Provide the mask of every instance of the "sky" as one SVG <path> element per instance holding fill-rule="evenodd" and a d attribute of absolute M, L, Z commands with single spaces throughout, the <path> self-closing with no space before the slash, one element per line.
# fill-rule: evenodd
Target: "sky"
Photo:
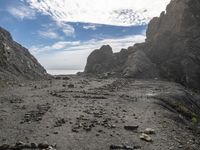
<path fill-rule="evenodd" d="M 83 71 L 89 54 L 95 49 L 99 49 L 103 44 L 108 44 L 112 47 L 114 52 L 119 52 L 122 48 L 126 48 L 132 46 L 136 43 L 144 42 L 146 37 L 145 33 L 149 22 L 154 17 L 159 16 L 162 11 L 164 11 L 170 0 L 0 0 L 0 26 L 8 30 L 12 34 L 13 39 L 28 49 L 38 60 L 50 74 L 69 73 L 74 73 L 78 71 Z"/>

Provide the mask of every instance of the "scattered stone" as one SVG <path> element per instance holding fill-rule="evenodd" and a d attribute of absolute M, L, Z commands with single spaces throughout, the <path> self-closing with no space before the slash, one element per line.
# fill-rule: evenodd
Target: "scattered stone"
<path fill-rule="evenodd" d="M 69 83 L 68 88 L 74 88 L 75 87 L 74 84 L 70 84 Z"/>
<path fill-rule="evenodd" d="M 56 131 L 54 131 L 53 134 L 58 134 L 58 132 Z"/>
<path fill-rule="evenodd" d="M 59 127 L 66 123 L 65 119 L 63 118 L 58 120 L 55 122 L 54 128 L 55 127 Z"/>
<path fill-rule="evenodd" d="M 72 132 L 78 133 L 79 131 L 77 129 L 73 128 L 72 127 Z"/>
<path fill-rule="evenodd" d="M 17 148 L 26 148 L 26 144 L 20 141 L 16 143 L 15 146 Z"/>
<path fill-rule="evenodd" d="M 40 143 L 38 144 L 38 148 L 43 149 L 47 149 L 49 146 L 48 142 L 44 141 L 46 142 Z"/>
<path fill-rule="evenodd" d="M 59 76 L 54 76 L 54 79 L 59 80 L 63 79 Z"/>
<path fill-rule="evenodd" d="M 32 149 L 33 148 L 37 148 L 39 146 L 35 143 L 30 143 Z"/>
<path fill-rule="evenodd" d="M 10 99 L 10 103 L 13 104 L 19 104 L 24 102 L 21 98 L 17 97 Z"/>
<path fill-rule="evenodd" d="M 135 125 L 131 126 L 124 126 L 124 129 L 128 130 L 133 131 L 137 130 L 139 126 L 138 125 Z"/>
<path fill-rule="evenodd" d="M 26 86 L 22 83 L 18 85 L 20 86 L 18 87 L 22 87 Z"/>
<path fill-rule="evenodd" d="M 65 80 L 70 80 L 70 78 L 66 76 L 61 79 Z"/>
<path fill-rule="evenodd" d="M 146 128 L 144 132 L 146 134 L 155 134 L 155 130 L 151 128 Z"/>
<path fill-rule="evenodd" d="M 57 150 L 51 146 L 50 146 L 45 150 Z"/>
<path fill-rule="evenodd" d="M 144 133 L 143 132 L 140 136 L 140 139 L 145 141 L 148 142 L 153 142 L 152 138 L 148 135 Z"/>
<path fill-rule="evenodd" d="M 136 149 L 141 148 L 140 146 L 136 146 L 122 145 L 110 145 L 110 149 L 119 149 L 128 150 L 132 150 Z"/>
<path fill-rule="evenodd" d="M 34 121 L 35 122 L 40 121 L 42 120 L 42 116 L 50 109 L 50 105 L 49 103 L 45 103 L 47 104 L 37 105 L 37 110 L 33 111 L 31 111 L 25 114 L 24 117 L 23 121 L 21 123 Z"/>

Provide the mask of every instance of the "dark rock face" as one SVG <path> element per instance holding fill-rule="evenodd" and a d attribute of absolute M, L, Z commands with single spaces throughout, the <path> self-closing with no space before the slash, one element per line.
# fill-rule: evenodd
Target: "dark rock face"
<path fill-rule="evenodd" d="M 29 52 L 26 48 L 23 47 L 19 44 L 14 41 L 13 40 L 9 32 L 8 32 L 4 29 L 0 27 L 0 79 L 5 80 L 9 79 L 7 80 L 24 79 L 38 79 L 43 78 L 48 75 L 47 74 L 46 71 L 38 62 Z"/>
<path fill-rule="evenodd" d="M 98 50 L 93 51 L 88 58 L 86 67 L 85 68 L 85 73 L 100 73 L 104 72 L 111 71 L 115 60 L 114 59 L 114 55 L 112 49 L 109 45 L 105 45 L 103 46 Z"/>
<path fill-rule="evenodd" d="M 145 51 L 153 63 L 157 64 L 158 68 L 160 71 L 160 75 L 164 78 L 181 83 L 187 86 L 194 88 L 200 89 L 200 1 L 196 0 L 172 0 L 170 4 L 167 6 L 166 13 L 162 12 L 159 18 L 155 18 L 150 22 L 149 27 L 147 31 L 147 37 L 146 42 L 148 49 L 145 49 Z"/>
<path fill-rule="evenodd" d="M 116 57 L 123 55 L 123 59 L 118 58 L 110 64 L 114 64 L 112 70 L 118 71 L 116 73 L 126 77 L 141 78 L 161 78 L 180 83 L 186 86 L 191 88 L 200 89 L 200 0 L 172 0 L 170 4 L 167 7 L 166 12 L 161 13 L 160 17 L 156 17 L 151 20 L 148 27 L 147 32 L 147 37 L 145 43 L 137 44 L 131 47 L 116 54 L 111 55 Z M 90 59 L 95 59 L 99 57 L 97 53 L 97 55 L 89 56 Z M 108 69 L 101 69 L 100 73 L 111 71 Z M 86 66 L 93 66 L 92 64 L 88 65 Z M 102 62 L 106 59 L 101 59 Z M 96 71 L 91 73 L 97 73 Z M 87 71 L 87 73 L 91 71 Z"/>

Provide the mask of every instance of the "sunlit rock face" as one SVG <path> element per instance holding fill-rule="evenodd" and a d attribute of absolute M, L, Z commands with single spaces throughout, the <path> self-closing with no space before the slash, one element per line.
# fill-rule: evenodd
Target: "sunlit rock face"
<path fill-rule="evenodd" d="M 147 33 L 147 37 L 145 43 L 137 44 L 131 47 L 116 54 L 112 54 L 115 58 L 113 62 L 114 64 L 111 70 L 107 69 L 102 69 L 97 73 L 102 73 L 114 70 L 116 74 L 126 77 L 139 78 L 161 78 L 180 83 L 186 86 L 191 88 L 200 89 L 200 0 L 172 0 L 170 4 L 167 6 L 166 11 L 161 13 L 160 17 L 153 18 L 150 22 L 148 26 Z M 117 58 L 116 60 L 116 56 L 120 56 L 123 55 L 123 59 Z M 88 66 L 93 67 L 92 63 L 86 65 Z M 88 58 L 92 59 L 92 54 Z M 98 59 L 98 54 L 94 56 Z M 101 59 L 102 63 L 105 59 Z M 85 71 L 87 73 L 91 71 Z"/>
<path fill-rule="evenodd" d="M 43 78 L 48 75 L 47 74 L 46 71 L 38 62 L 29 52 L 26 48 L 23 47 L 19 44 L 14 41 L 13 40 L 9 32 L 8 32 L 4 29 L 0 27 L 0 79 L 13 79 L 11 80 L 20 79 L 38 79 Z"/>

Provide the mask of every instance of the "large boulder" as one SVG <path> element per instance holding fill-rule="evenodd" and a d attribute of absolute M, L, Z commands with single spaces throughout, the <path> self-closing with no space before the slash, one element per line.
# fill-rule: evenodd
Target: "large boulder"
<path fill-rule="evenodd" d="M 10 80 L 29 79 L 39 79 L 47 77 L 47 75 L 46 71 L 38 62 L 29 52 L 28 50 L 19 44 L 14 41 L 13 40 L 9 32 L 4 29 L 0 27 L 0 80 Z"/>

